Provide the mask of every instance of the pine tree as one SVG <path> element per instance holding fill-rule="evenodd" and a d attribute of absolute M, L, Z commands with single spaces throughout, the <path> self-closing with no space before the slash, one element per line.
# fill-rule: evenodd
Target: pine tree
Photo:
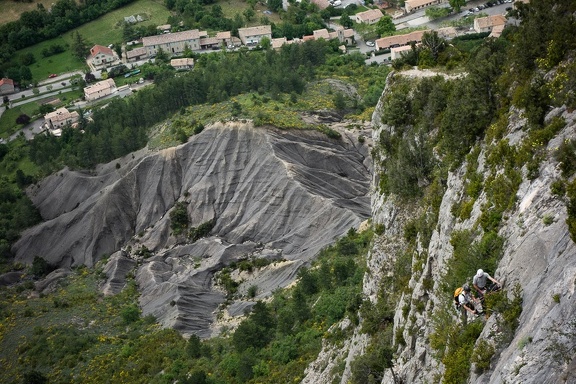
<path fill-rule="evenodd" d="M 73 55 L 79 59 L 83 61 L 84 61 L 86 57 L 89 50 L 88 45 L 84 39 L 79 33 L 80 32 L 76 32 L 73 36 L 73 39 L 71 47 Z"/>

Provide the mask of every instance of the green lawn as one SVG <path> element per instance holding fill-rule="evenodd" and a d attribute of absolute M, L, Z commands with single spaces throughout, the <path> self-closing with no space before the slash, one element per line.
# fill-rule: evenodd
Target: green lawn
<path fill-rule="evenodd" d="M 35 102 L 31 102 L 23 105 L 14 107 L 9 109 L 4 112 L 0 118 L 0 137 L 7 138 L 14 133 L 19 129 L 22 128 L 22 125 L 16 124 L 16 120 L 19 115 L 24 114 L 31 116 L 38 111 L 39 104 Z"/>
<path fill-rule="evenodd" d="M 37 9 L 37 4 L 43 4 L 46 9 L 49 9 L 51 5 L 56 1 L 52 0 L 36 0 L 28 2 L 21 1 L 7 0 L 0 0 L 0 25 L 4 24 L 9 22 L 19 20 L 21 13 Z"/>
<path fill-rule="evenodd" d="M 166 8 L 162 0 L 139 0 L 122 8 L 109 13 L 93 21 L 65 34 L 64 37 L 68 42 L 72 42 L 72 33 L 78 31 L 91 46 L 97 44 L 106 46 L 113 43 L 118 43 L 122 41 L 122 24 L 125 17 L 133 15 L 142 15 L 146 20 L 136 25 L 143 26 L 152 24 L 157 25 L 166 24 L 170 13 Z"/>
<path fill-rule="evenodd" d="M 36 62 L 30 66 L 34 80 L 40 81 L 47 79 L 48 75 L 54 73 L 58 74 L 75 70 L 87 69 L 87 65 L 74 57 L 69 50 L 59 54 L 45 58 L 41 54 L 42 50 L 53 45 L 60 45 L 68 48 L 72 41 L 72 36 L 77 30 L 90 46 L 97 44 L 104 45 L 122 41 L 122 31 L 121 24 L 125 16 L 136 15 L 141 15 L 149 18 L 140 25 L 159 24 L 165 24 L 170 14 L 163 4 L 163 0 L 139 0 L 129 5 L 114 11 L 57 38 L 46 41 L 24 49 L 17 52 L 16 58 L 21 55 L 30 52 L 34 55 Z"/>
<path fill-rule="evenodd" d="M 52 45 L 68 46 L 68 41 L 64 38 L 61 37 L 40 43 L 28 48 L 26 48 L 18 52 L 20 54 L 31 52 L 37 61 L 33 64 L 29 66 L 34 80 L 39 81 L 46 80 L 51 73 L 59 74 L 76 70 L 83 70 L 84 68 L 88 68 L 87 65 L 72 55 L 70 50 L 45 58 L 43 57 L 41 53 L 43 49 Z"/>
<path fill-rule="evenodd" d="M 7 138 L 23 126 L 16 124 L 16 118 L 21 114 L 25 114 L 33 118 L 34 118 L 38 111 L 42 99 L 31 102 L 11 108 L 5 111 L 0 118 L 0 138 Z M 80 90 L 71 90 L 69 91 L 60 93 L 60 94 L 51 98 L 57 97 L 62 101 L 54 107 L 56 108 L 63 106 L 74 100 L 79 99 L 84 93 Z"/>

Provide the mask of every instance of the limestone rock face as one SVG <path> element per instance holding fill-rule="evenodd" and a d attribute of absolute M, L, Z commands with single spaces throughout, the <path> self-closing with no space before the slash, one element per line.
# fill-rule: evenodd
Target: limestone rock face
<path fill-rule="evenodd" d="M 368 147 L 357 142 L 358 134 L 342 131 L 342 140 L 330 139 L 318 131 L 285 131 L 253 128 L 249 123 L 216 124 L 179 146 L 155 152 L 143 150 L 100 167 L 90 173 L 64 170 L 47 178 L 30 191 L 30 196 L 46 221 L 26 231 L 13 248 L 18 262 L 30 263 L 36 255 L 42 255 L 49 263 L 65 268 L 81 265 L 92 266 L 104 257 L 123 250 L 125 254 L 111 256 L 105 270 L 108 280 L 103 288 L 108 294 L 120 290 L 129 268 L 138 261 L 136 278 L 141 294 L 140 300 L 144 316 L 151 313 L 162 323 L 186 333 L 194 332 L 208 337 L 215 310 L 224 299 L 223 291 L 215 289 L 214 274 L 229 263 L 249 257 L 289 261 L 279 266 L 270 265 L 267 270 L 252 279 L 260 297 L 293 281 L 299 267 L 311 260 L 318 251 L 370 216 L 369 188 L 371 172 Z M 193 242 L 185 234 L 174 236 L 170 227 L 170 212 L 178 201 L 186 204 L 190 228 L 214 220 L 214 227 L 206 238 Z M 247 291 L 245 283 L 239 290 Z"/>
<path fill-rule="evenodd" d="M 557 162 L 551 157 L 541 163 L 539 175 L 535 180 L 524 179 L 516 195 L 517 204 L 509 213 L 498 234 L 504 239 L 504 254 L 494 275 L 505 282 L 510 291 L 517 284 L 522 290 L 523 308 L 518 327 L 511 342 L 497 351 L 487 372 L 478 375 L 471 369 L 469 383 L 561 383 L 576 382 L 574 351 L 576 347 L 576 307 L 574 303 L 574 292 L 576 288 L 576 245 L 570 237 L 566 223 L 566 202 L 551 193 L 551 183 L 561 176 Z M 429 383 L 431 377 L 443 373 L 443 366 L 435 357 L 429 341 L 433 330 L 432 308 L 441 308 L 445 298 L 436 296 L 438 282 L 446 271 L 446 264 L 454 254 L 449 238 L 454 230 L 472 229 L 481 212 L 480 207 L 487 201 L 483 194 L 476 202 L 469 219 L 462 221 L 454 219 L 450 208 L 461 197 L 466 163 L 449 175 L 436 227 L 427 250 L 428 258 L 423 266 L 423 272 L 410 280 L 411 296 L 402 298 L 396 309 L 395 330 L 404 326 L 404 337 L 408 345 L 398 349 L 394 369 L 403 382 L 416 383 Z M 374 222 L 387 223 L 386 228 L 399 227 L 388 222 L 390 218 L 405 223 L 405 215 L 385 198 L 373 199 Z M 562 115 L 568 124 L 548 145 L 549 154 L 564 140 L 576 138 L 576 114 L 554 110 L 549 115 Z M 369 261 L 385 272 L 386 268 L 379 267 L 390 260 L 385 241 L 377 241 L 371 255 L 378 259 Z M 487 322 L 479 339 L 494 343 L 496 336 L 494 315 Z M 426 309 L 420 314 L 412 304 L 407 315 L 402 314 L 404 304 L 426 301 Z M 511 116 L 509 142 L 518 141 L 518 130 L 514 128 L 520 123 Z M 434 289 L 427 293 L 423 288 L 423 281 L 429 277 L 435 282 Z M 384 376 L 382 383 L 394 383 L 389 370 Z M 483 172 L 481 155 L 478 172 Z M 408 328 L 418 331 L 410 335 Z M 373 281 L 367 280 L 373 287 Z"/>
<path fill-rule="evenodd" d="M 498 345 L 499 331 L 496 313 L 487 319 L 479 340 L 496 346 L 496 352 L 491 359 L 489 369 L 481 374 L 476 373 L 474 365 L 470 369 L 468 383 L 496 384 L 513 383 L 539 384 L 544 383 L 576 383 L 576 307 L 575 302 L 576 280 L 576 244 L 570 237 L 566 223 L 567 213 L 566 200 L 551 194 L 551 184 L 561 176 L 557 162 L 552 155 L 564 140 L 576 138 L 576 112 L 557 107 L 548 114 L 547 121 L 558 115 L 568 123 L 547 145 L 548 157 L 541 162 L 538 177 L 530 181 L 526 168 L 522 170 L 523 180 L 516 194 L 516 205 L 507 212 L 498 234 L 504 240 L 503 255 L 493 275 L 506 284 L 510 298 L 515 285 L 521 288 L 523 304 L 518 326 L 509 344 Z M 484 192 L 476 200 L 468 219 L 462 220 L 455 217 L 451 209 L 464 196 L 466 163 L 448 173 L 437 220 L 428 247 L 419 245 L 417 252 L 427 257 L 412 260 L 412 275 L 406 292 L 401 295 L 395 309 L 393 334 L 396 342 L 400 335 L 405 342 L 396 347 L 392 370 L 385 369 L 381 384 L 411 383 L 422 384 L 440 381 L 445 369 L 437 352 L 431 348 L 430 336 L 435 331 L 434 312 L 440 310 L 455 322 L 460 320 L 440 287 L 440 283 L 454 254 L 450 240 L 454 231 L 474 230 L 487 199 Z M 405 251 L 403 231 L 406 223 L 419 215 L 417 204 L 403 204 L 393 196 L 378 193 L 379 160 L 374 158 L 371 211 L 373 225 L 382 225 L 385 230 L 382 235 L 376 235 L 366 261 L 369 272 L 364 276 L 363 295 L 374 303 L 383 281 L 393 275 L 395 259 Z M 366 350 L 370 341 L 358 327 L 336 352 L 334 345 L 326 342 L 316 360 L 308 366 L 303 383 L 349 383 L 352 377 L 351 362 Z M 526 134 L 523 112 L 511 107 L 506 138 L 511 145 L 518 145 Z M 372 117 L 373 141 L 377 142 L 381 131 L 390 128 L 381 123 L 382 106 L 380 102 Z M 486 177 L 486 147 L 482 145 L 476 171 Z M 332 368 L 344 364 L 343 371 Z M 469 271 L 471 279 L 475 271 Z"/>

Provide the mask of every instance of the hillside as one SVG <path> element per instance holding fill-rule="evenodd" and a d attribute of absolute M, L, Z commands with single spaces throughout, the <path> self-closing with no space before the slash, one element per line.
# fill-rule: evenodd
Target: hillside
<path fill-rule="evenodd" d="M 576 332 L 574 296 L 576 285 L 576 75 L 575 2 L 545 1 L 516 5 L 515 18 L 499 39 L 487 39 L 466 55 L 432 35 L 425 43 L 394 63 L 370 122 L 334 121 L 335 111 L 309 111 L 304 120 L 317 130 L 282 129 L 266 124 L 282 113 L 278 103 L 268 115 L 198 126 L 196 111 L 164 100 L 171 108 L 148 107 L 148 119 L 154 123 L 180 109 L 166 128 L 183 126 L 181 145 L 159 149 L 144 148 L 85 172 L 64 168 L 26 189 L 45 221 L 24 231 L 12 249 L 19 263 L 31 265 L 3 274 L 0 362 L 7 368 L 0 378 L 20 382 L 103 382 L 240 384 L 245 383 L 569 383 L 576 382 Z M 460 312 L 454 307 L 453 291 L 471 280 L 480 268 L 503 283 L 503 290 L 486 296 L 483 314 Z M 135 116 L 152 96 L 143 92 L 129 102 L 109 105 L 110 115 Z M 58 157 L 80 162 L 84 152 L 59 140 Z M 155 92 L 173 90 L 199 83 L 184 77 L 162 83 Z M 117 127 L 109 117 L 109 128 L 93 131 L 102 139 Z M 214 84 L 224 81 L 215 62 L 210 67 Z M 235 109 L 248 114 L 248 101 L 239 98 Z M 134 130 L 144 141 L 147 124 Z M 332 57 L 326 64 L 335 67 L 341 59 Z M 254 60 L 253 68 L 266 68 L 266 63 Z M 77 133 L 79 143 L 89 135 Z M 198 90 L 199 101 L 208 98 Z"/>
<path fill-rule="evenodd" d="M 327 140 L 322 133 L 302 132 L 297 135 L 287 132 L 254 128 L 247 124 L 232 124 L 212 126 L 182 146 L 151 153 L 143 152 L 136 157 L 104 165 L 92 174 L 64 170 L 42 181 L 34 190 L 32 199 L 46 221 L 22 234 L 14 249 L 17 262 L 32 263 L 35 255 L 41 254 L 48 263 L 66 268 L 84 265 L 92 267 L 105 255 L 111 255 L 109 263 L 115 264 L 126 258 L 137 261 L 136 279 L 141 293 L 140 301 L 144 315 L 151 314 L 163 325 L 173 327 L 186 334 L 195 333 L 209 337 L 214 310 L 225 299 L 220 291 L 215 291 L 211 279 L 221 268 L 244 259 L 286 260 L 285 264 L 277 270 L 271 269 L 238 288 L 242 293 L 255 284 L 261 297 L 267 297 L 270 292 L 291 282 L 300 266 L 309 262 L 323 248 L 369 216 L 368 190 L 370 170 L 367 147 L 360 145 L 351 134 L 346 134 L 345 140 Z M 212 223 L 204 238 L 195 240 L 189 231 L 208 222 Z M 181 228 L 176 226 L 175 212 L 182 208 L 189 219 Z M 118 273 L 125 275 L 130 271 L 120 267 Z M 119 259 L 114 253 L 119 251 L 125 255 Z M 147 253 L 144 259 L 141 255 L 143 248 Z"/>

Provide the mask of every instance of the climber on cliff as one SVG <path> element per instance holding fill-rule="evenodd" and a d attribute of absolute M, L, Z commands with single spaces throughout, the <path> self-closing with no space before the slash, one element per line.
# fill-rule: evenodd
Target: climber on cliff
<path fill-rule="evenodd" d="M 495 279 L 481 269 L 478 269 L 477 273 L 473 278 L 473 285 L 475 289 L 478 293 L 479 298 L 482 299 L 484 298 L 484 294 L 488 291 L 494 291 L 499 290 L 502 286 L 500 282 Z M 489 286 L 488 284 L 492 285 L 496 285 L 495 287 Z"/>
<path fill-rule="evenodd" d="M 467 283 L 457 289 L 456 289 L 454 298 L 455 298 L 456 307 L 461 314 L 462 322 L 465 326 L 467 324 L 468 316 L 467 312 L 473 315 L 479 315 L 481 312 L 478 311 L 476 307 L 477 299 L 472 296 L 470 287 Z"/>
<path fill-rule="evenodd" d="M 476 300 L 471 294 L 471 289 L 468 284 L 464 284 L 461 291 L 458 296 L 458 302 L 460 307 L 465 309 L 461 311 L 464 316 L 465 314 L 464 310 L 465 310 L 474 315 L 477 315 L 479 312 L 476 310 L 475 305 Z"/>

